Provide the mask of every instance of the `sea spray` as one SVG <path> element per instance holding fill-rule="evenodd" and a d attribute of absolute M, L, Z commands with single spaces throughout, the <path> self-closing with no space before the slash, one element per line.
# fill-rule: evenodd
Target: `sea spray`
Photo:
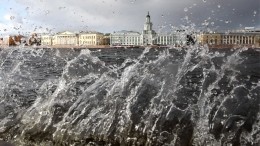
<path fill-rule="evenodd" d="M 260 68 L 259 61 L 259 49 L 249 49 L 245 48 L 229 50 L 219 50 L 195 45 L 187 48 L 138 48 L 118 49 L 114 48 L 98 50 L 84 49 L 19 48 L 1 49 L 0 54 L 0 100 L 0 138 L 7 141 L 11 141 L 19 145 L 85 145 L 91 143 L 97 145 L 211 145 L 229 144 L 254 145 L 259 144 L 259 117 L 259 72 Z"/>

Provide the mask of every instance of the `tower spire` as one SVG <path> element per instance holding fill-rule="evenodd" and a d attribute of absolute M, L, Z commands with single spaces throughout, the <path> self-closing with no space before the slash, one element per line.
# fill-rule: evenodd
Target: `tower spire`
<path fill-rule="evenodd" d="M 156 34 L 154 30 L 152 29 L 152 25 L 153 25 L 151 21 L 151 19 L 149 11 L 148 10 L 146 17 L 146 22 L 144 24 L 144 30 L 142 31 L 142 35 L 141 37 L 143 46 L 144 45 L 149 45 L 153 44 L 153 40 Z"/>
<path fill-rule="evenodd" d="M 149 10 L 146 17 L 150 17 L 149 12 Z"/>
<path fill-rule="evenodd" d="M 148 10 L 148 12 L 146 17 L 146 21 L 144 26 L 144 30 L 152 30 L 152 25 L 150 15 Z"/>

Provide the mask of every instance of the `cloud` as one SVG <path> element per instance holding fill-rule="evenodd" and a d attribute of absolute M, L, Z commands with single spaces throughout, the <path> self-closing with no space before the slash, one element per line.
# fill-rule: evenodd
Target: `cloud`
<path fill-rule="evenodd" d="M 0 31 L 2 34 L 6 34 L 9 33 L 9 34 L 20 32 L 22 31 L 23 20 L 21 16 L 17 13 L 13 12 L 10 12 L 5 14 L 1 17 L 3 18 L 1 22 L 0 23 Z"/>
<path fill-rule="evenodd" d="M 174 0 L 95 0 L 91 1 L 75 0 L 28 0 L 24 1 L 18 0 L 14 1 L 23 8 L 24 19 L 20 19 L 23 23 L 22 28 L 45 31 L 51 30 L 56 31 L 69 30 L 73 31 L 78 30 L 95 30 L 105 32 L 110 32 L 120 30 L 135 30 L 140 31 L 143 29 L 143 25 L 147 11 L 150 11 L 152 21 L 153 21 L 155 30 L 159 30 L 168 29 L 174 26 L 178 27 L 182 25 L 188 25 L 195 24 L 197 28 L 227 29 L 235 29 L 247 26 L 259 26 L 260 22 L 259 16 L 259 1 L 257 0 L 207 0 L 184 0 L 180 1 Z M 11 17 L 6 16 L 7 19 Z"/>

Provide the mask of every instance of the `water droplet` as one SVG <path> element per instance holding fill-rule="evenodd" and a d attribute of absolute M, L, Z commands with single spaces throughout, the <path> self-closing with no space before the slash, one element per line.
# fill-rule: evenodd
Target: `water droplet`
<path fill-rule="evenodd" d="M 60 7 L 57 9 L 62 10 L 60 9 L 65 9 L 67 7 Z"/>
<path fill-rule="evenodd" d="M 136 0 L 131 0 L 131 2 L 132 4 L 136 2 Z"/>
<path fill-rule="evenodd" d="M 164 17 L 164 15 L 161 15 L 161 17 Z"/>
<path fill-rule="evenodd" d="M 16 18 L 14 16 L 10 16 L 10 20 L 12 20 Z"/>
<path fill-rule="evenodd" d="M 204 26 L 208 26 L 209 24 L 210 23 L 206 20 L 203 20 L 205 21 L 201 24 Z"/>
<path fill-rule="evenodd" d="M 205 0 L 201 0 L 205 3 L 207 1 Z"/>
<path fill-rule="evenodd" d="M 253 14 L 254 18 L 256 16 L 257 12 L 258 11 L 254 11 Z"/>
<path fill-rule="evenodd" d="M 214 22 L 211 22 L 211 25 L 214 25 Z"/>
<path fill-rule="evenodd" d="M 229 20 L 226 20 L 225 23 L 228 24 L 229 22 Z"/>
<path fill-rule="evenodd" d="M 48 15 L 49 14 L 49 10 L 47 10 L 46 12 L 45 10 L 45 15 Z"/>
<path fill-rule="evenodd" d="M 186 8 L 185 6 L 184 11 L 187 12 L 188 10 L 187 6 Z"/>
<path fill-rule="evenodd" d="M 218 5 L 218 8 L 221 8 L 221 5 Z"/>
<path fill-rule="evenodd" d="M 230 31 L 226 31 L 225 34 L 228 35 L 230 34 Z"/>

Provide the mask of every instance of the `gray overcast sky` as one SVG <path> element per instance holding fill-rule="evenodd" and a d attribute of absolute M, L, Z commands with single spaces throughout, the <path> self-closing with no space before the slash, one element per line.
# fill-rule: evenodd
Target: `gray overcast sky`
<path fill-rule="evenodd" d="M 74 31 L 81 30 L 94 30 L 104 32 L 111 32 L 121 30 L 133 30 L 140 31 L 143 29 L 143 25 L 147 11 L 150 11 L 151 18 L 156 31 L 165 31 L 172 27 L 178 27 L 181 25 L 186 25 L 195 24 L 197 28 L 223 29 L 237 29 L 247 27 L 260 27 L 260 0 L 1 0 L 0 5 L 1 8 L 0 13 L 0 33 L 8 32 L 29 31 L 27 32 L 38 31 L 44 31 L 53 30 L 54 32 L 66 30 Z"/>

